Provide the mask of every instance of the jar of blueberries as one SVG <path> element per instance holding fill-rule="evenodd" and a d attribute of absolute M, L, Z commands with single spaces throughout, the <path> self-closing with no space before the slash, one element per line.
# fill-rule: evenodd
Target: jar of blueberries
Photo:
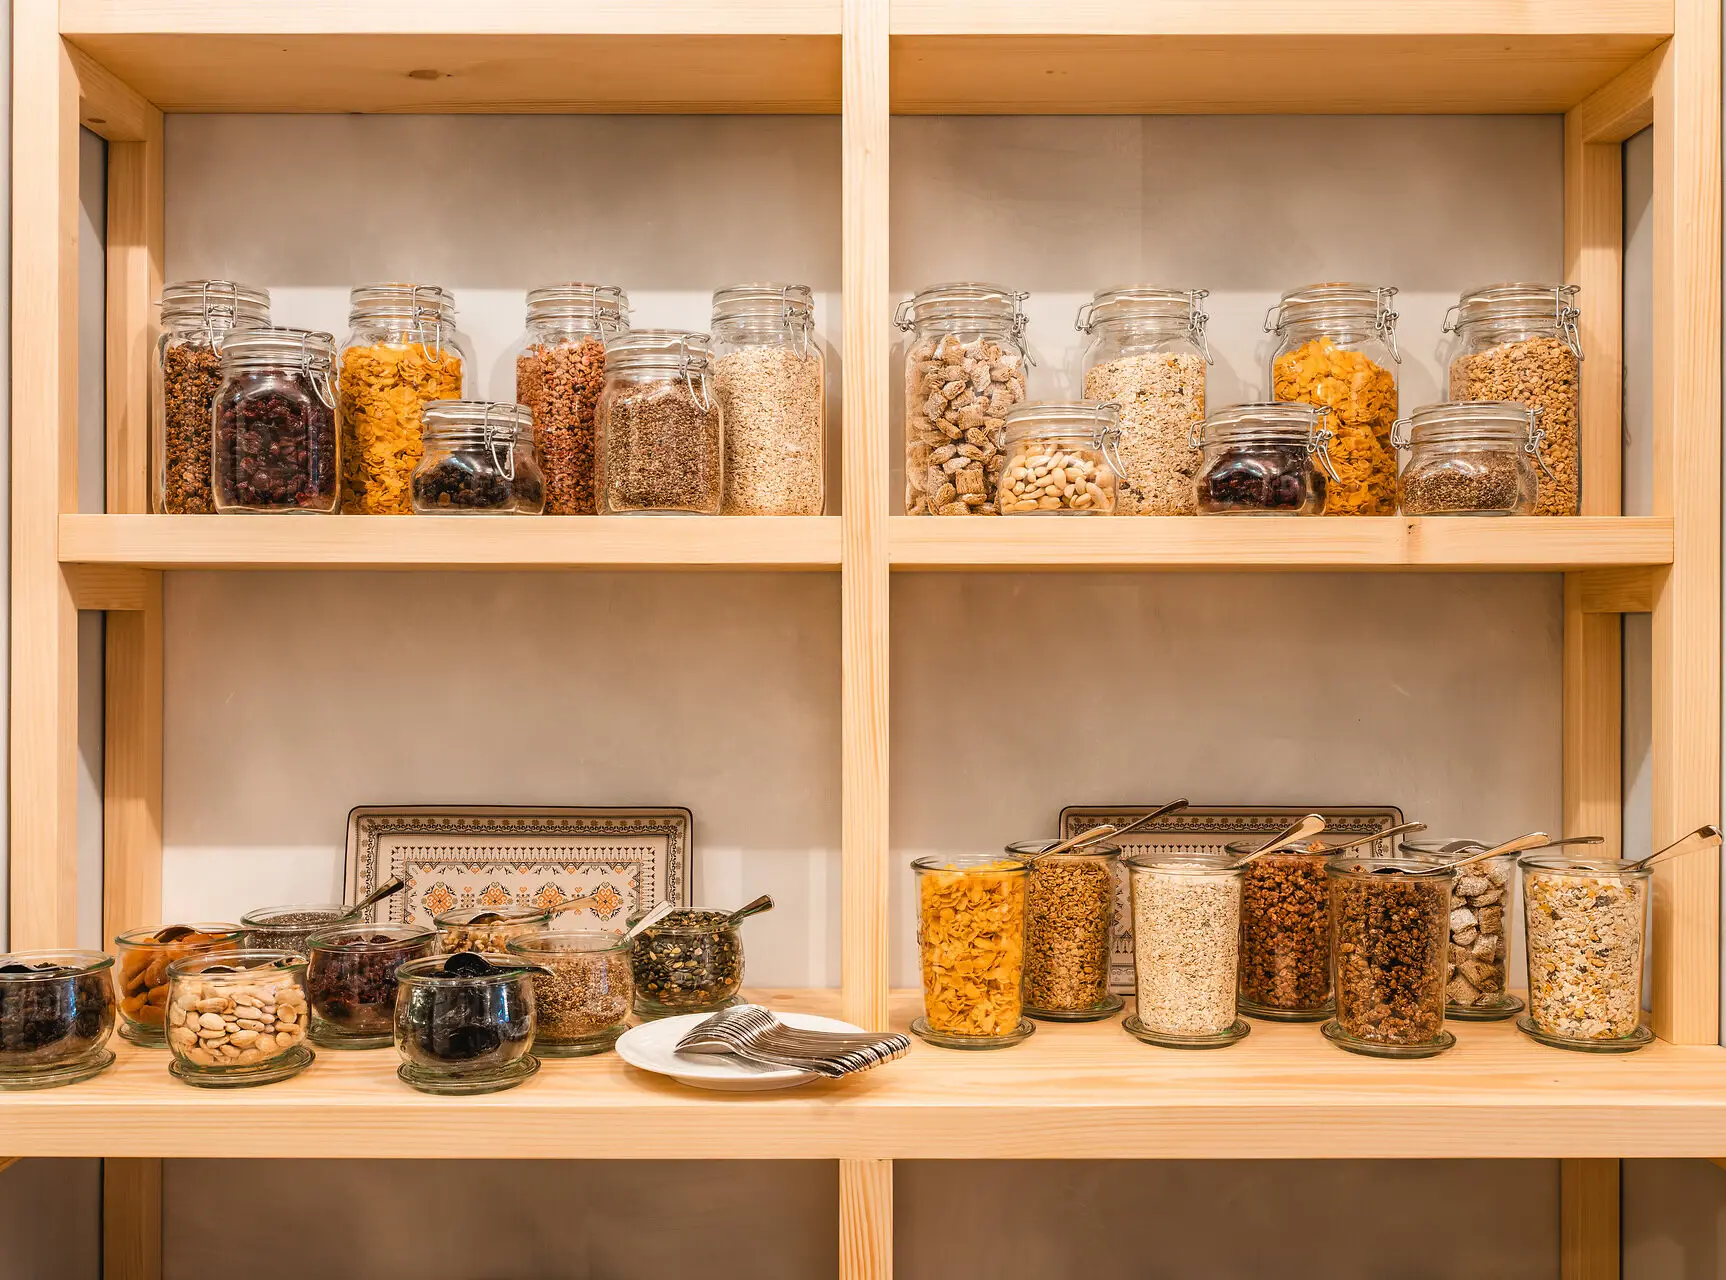
<path fill-rule="evenodd" d="M 536 1031 L 535 976 L 539 968 L 505 955 L 465 952 L 428 957 L 408 962 L 396 971 L 395 1045 L 402 1060 L 397 1076 L 421 1092 L 445 1095 L 474 1095 L 510 1089 L 538 1072 L 539 1062 L 530 1051 Z"/>

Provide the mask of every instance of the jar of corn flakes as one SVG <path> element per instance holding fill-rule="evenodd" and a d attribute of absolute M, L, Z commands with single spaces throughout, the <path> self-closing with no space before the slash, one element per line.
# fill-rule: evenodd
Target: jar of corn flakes
<path fill-rule="evenodd" d="M 1267 315 L 1265 327 L 1281 338 L 1272 360 L 1271 379 L 1275 401 L 1308 403 L 1331 410 L 1327 426 L 1335 435 L 1329 450 L 1336 477 L 1330 481 L 1324 515 L 1394 515 L 1397 511 L 1397 453 L 1390 437 L 1398 414 L 1396 312 L 1391 308 L 1396 288 L 1347 283 L 1327 283 L 1290 291 Z"/>
<path fill-rule="evenodd" d="M 918 858 L 912 865 L 917 877 L 918 937 L 925 1014 L 912 1022 L 911 1031 L 933 1045 L 958 1049 L 995 1049 L 1014 1044 L 1032 1035 L 1035 1026 L 1023 1017 L 1023 994 L 1028 864 L 1020 859 L 983 854 Z"/>
<path fill-rule="evenodd" d="M 464 374 L 472 359 L 468 340 L 456 329 L 454 295 L 437 285 L 402 282 L 361 285 L 350 292 L 350 333 L 341 347 L 339 384 L 342 427 L 342 512 L 364 514 L 410 514 L 412 510 L 411 478 L 423 455 L 421 408 L 427 401 L 464 399 Z"/>

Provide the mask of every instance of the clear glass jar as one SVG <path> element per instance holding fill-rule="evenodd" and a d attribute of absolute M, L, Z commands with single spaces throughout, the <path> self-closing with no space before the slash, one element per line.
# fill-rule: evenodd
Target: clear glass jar
<path fill-rule="evenodd" d="M 1399 506 L 1403 515 L 1529 515 L 1535 510 L 1538 485 L 1554 476 L 1543 453 L 1544 433 L 1539 424 L 1540 412 L 1512 402 L 1447 402 L 1422 407 L 1398 422 L 1393 441 L 1412 452 L 1398 479 Z M 1536 464 L 1544 474 L 1537 478 Z"/>
<path fill-rule="evenodd" d="M 337 510 L 339 469 L 333 338 L 328 333 L 287 328 L 262 328 L 233 333 L 222 343 L 220 360 L 223 382 L 214 407 L 213 488 L 216 510 L 222 513 L 333 513 Z"/>
<path fill-rule="evenodd" d="M 1327 870 L 1333 926 L 1333 979 L 1336 995 L 1336 1017 L 1324 1024 L 1323 1035 L 1344 1049 L 1370 1056 L 1404 1058 L 1432 1057 L 1455 1044 L 1455 1036 L 1444 1028 L 1451 892 L 1456 873 L 1437 861 L 1400 856 L 1360 859 L 1344 853 L 1329 860 Z"/>
<path fill-rule="evenodd" d="M 1119 847 L 1101 843 L 1061 854 L 1038 856 L 1057 841 L 1044 840 L 1009 844 L 1005 854 L 1028 865 L 1026 900 L 1026 946 L 1024 966 L 1024 1013 L 1035 1018 L 1057 1021 L 1091 1021 L 1104 1019 L 1123 1008 L 1123 1000 L 1109 990 Z"/>
<path fill-rule="evenodd" d="M 1559 853 L 1530 853 L 1520 858 L 1526 937 L 1529 1002 L 1527 1012 L 1517 1018 L 1517 1026 L 1537 1041 L 1557 1047 L 1592 1052 L 1626 1052 L 1646 1046 L 1654 1037 L 1642 1017 L 1641 1002 L 1645 925 L 1651 868 L 1636 869 L 1622 859 L 1578 859 Z"/>
<path fill-rule="evenodd" d="M 1267 317 L 1266 327 L 1281 339 L 1272 360 L 1271 379 L 1275 401 L 1308 403 L 1330 409 L 1332 479 L 1324 511 L 1325 515 L 1396 515 L 1398 458 L 1391 437 L 1398 414 L 1396 312 L 1391 308 L 1396 288 L 1337 283 L 1314 285 L 1286 293 Z"/>
<path fill-rule="evenodd" d="M 1268 1020 L 1298 1022 L 1323 1021 L 1334 1013 L 1331 965 L 1332 931 L 1327 866 L 1329 847 L 1316 839 L 1304 848 L 1292 848 L 1253 859 L 1243 870 L 1238 1006 L 1245 1015 Z M 1227 853 L 1239 860 L 1263 845 L 1263 839 L 1228 844 Z"/>
<path fill-rule="evenodd" d="M 1203 451 L 1196 487 L 1197 510 L 1200 515 L 1313 516 L 1325 510 L 1332 471 L 1329 451 L 1332 435 L 1326 423 L 1329 412 L 1304 404 L 1274 403 L 1240 405 L 1217 411 L 1193 430 L 1192 442 Z"/>
<path fill-rule="evenodd" d="M 245 947 L 256 950 L 287 950 L 304 954 L 309 952 L 309 940 L 312 934 L 339 924 L 357 922 L 359 914 L 352 905 L 342 903 L 329 904 L 296 904 L 256 909 L 243 915 L 240 922 L 246 931 Z"/>
<path fill-rule="evenodd" d="M 954 1049 L 995 1049 L 1018 1043 L 1033 1034 L 1035 1026 L 1024 1017 L 1024 969 L 1027 920 L 1027 884 L 1029 867 L 1023 860 L 986 854 L 918 858 L 912 864 L 917 880 L 918 942 L 925 1014 L 911 1023 L 912 1032 L 931 1044 Z"/>
<path fill-rule="evenodd" d="M 1205 337 L 1207 317 L 1201 306 L 1208 290 L 1185 291 L 1139 284 L 1100 290 L 1078 313 L 1074 327 L 1090 337 L 1083 355 L 1083 399 L 1120 404 L 1120 473 L 1116 504 L 1117 515 L 1190 515 L 1195 513 L 1195 478 L 1201 456 L 1190 440 L 1193 428 L 1205 419 L 1206 373 L 1210 358 Z"/>
<path fill-rule="evenodd" d="M 634 330 L 615 339 L 607 349 L 605 382 L 599 405 L 596 480 L 599 514 L 673 512 L 718 515 L 723 497 L 724 422 L 713 380 L 714 371 L 710 335 L 680 330 Z"/>
<path fill-rule="evenodd" d="M 595 931 L 545 931 L 516 937 L 509 943 L 508 954 L 545 970 L 535 977 L 537 1029 L 534 1045 L 537 1056 L 573 1057 L 608 1051 L 627 1027 L 633 1001 L 632 942 L 618 933 Z"/>
<path fill-rule="evenodd" d="M 113 1062 L 116 1056 L 106 1046 L 115 1025 L 115 996 L 110 972 L 115 961 L 102 952 L 69 950 L 36 950 L 0 955 L 0 1091 L 43 1089 L 73 1083 L 95 1076 Z"/>
<path fill-rule="evenodd" d="M 724 422 L 724 513 L 734 515 L 821 515 L 825 505 L 825 376 L 823 356 L 814 334 L 812 289 L 804 284 L 740 284 L 715 291 L 712 305 L 712 331 L 715 355 L 715 386 Z"/>
<path fill-rule="evenodd" d="M 595 513 L 594 470 L 596 415 L 604 380 L 606 343 L 628 328 L 628 300 L 624 290 L 615 286 L 564 282 L 535 289 L 527 295 L 527 329 L 516 365 L 516 400 L 530 409 L 545 485 L 545 515 L 590 515 Z"/>
<path fill-rule="evenodd" d="M 308 1009 L 305 955 L 276 949 L 252 949 L 187 957 L 169 967 L 168 1044 L 173 1056 L 169 1072 L 190 1085 L 215 1088 L 246 1087 L 284 1080 L 304 1070 L 315 1056 L 306 1044 Z"/>
<path fill-rule="evenodd" d="M 1512 401 L 1540 411 L 1551 477 L 1542 477 L 1534 515 L 1574 515 L 1580 512 L 1581 483 L 1580 422 L 1580 363 L 1583 357 L 1575 305 L 1577 286 L 1506 282 L 1465 293 L 1445 319 L 1444 329 L 1457 335 L 1449 370 L 1449 397 L 1454 401 Z"/>
<path fill-rule="evenodd" d="M 467 951 L 489 953 L 506 951 L 510 941 L 521 935 L 547 928 L 553 915 L 547 909 L 481 905 L 458 909 L 436 915 L 433 922 L 443 951 L 452 954 Z"/>
<path fill-rule="evenodd" d="M 216 510 L 211 478 L 213 407 L 222 382 L 220 354 L 223 341 L 230 333 L 270 325 L 270 300 L 267 290 L 226 280 L 190 280 L 165 285 L 161 299 L 161 331 L 155 344 L 151 375 L 152 508 L 160 514 L 210 514 Z"/>
<path fill-rule="evenodd" d="M 539 1071 L 539 1060 L 531 1052 L 537 1030 L 535 968 L 505 954 L 468 953 L 410 961 L 397 969 L 395 1045 L 402 1060 L 397 1077 L 422 1092 L 441 1095 L 487 1094 L 513 1087 Z"/>
<path fill-rule="evenodd" d="M 1136 854 L 1126 859 L 1132 899 L 1136 981 L 1136 1009 L 1123 1021 L 1123 1029 L 1144 1042 L 1171 1048 L 1204 1049 L 1228 1046 L 1249 1035 L 1250 1026 L 1236 1015 L 1243 869 L 1228 865 L 1234 858 L 1224 851 L 1157 851 Z"/>
<path fill-rule="evenodd" d="M 454 296 L 438 285 L 394 282 L 359 286 L 350 291 L 350 332 L 340 349 L 342 512 L 358 514 L 411 514 L 410 482 L 423 452 L 422 411 L 426 402 L 463 398 L 471 351 L 467 340 L 456 327 Z"/>
<path fill-rule="evenodd" d="M 729 923 L 729 912 L 694 908 L 677 908 L 633 938 L 631 957 L 635 1013 L 649 1019 L 675 1014 L 715 1011 L 741 1002 L 737 994 L 743 982 L 744 956 L 739 926 Z M 627 920 L 632 928 L 646 913 L 638 909 Z"/>
<path fill-rule="evenodd" d="M 1005 422 L 1008 410 L 1026 399 L 1027 354 L 1022 303 L 1030 295 L 991 284 L 964 282 L 928 286 L 897 308 L 895 324 L 910 334 L 905 361 L 906 509 L 909 514 L 998 515 L 997 486 L 1005 465 Z"/>
<path fill-rule="evenodd" d="M 1460 868 L 1452 888 L 1447 969 L 1447 1019 L 1465 1021 L 1495 1021 L 1507 1019 L 1524 1009 L 1523 1002 L 1508 991 L 1507 960 L 1516 855 L 1508 854 Z M 1409 856 L 1430 860 L 1456 859 L 1459 839 L 1401 841 L 1400 850 Z M 1499 841 L 1473 841 L 1477 848 L 1486 849 Z"/>
<path fill-rule="evenodd" d="M 437 954 L 439 938 L 435 930 L 420 925 L 364 922 L 323 929 L 310 936 L 307 981 L 311 1015 L 309 1036 L 316 1045 L 340 1049 L 370 1049 L 392 1044 L 397 990 L 395 971 L 402 963 Z"/>
<path fill-rule="evenodd" d="M 169 967 L 178 960 L 209 952 L 233 952 L 245 945 L 244 929 L 225 923 L 194 923 L 128 931 L 115 938 L 119 974 L 118 981 L 121 1014 L 120 1037 L 146 1047 L 161 1047 L 164 1043 L 165 1012 L 169 1001 Z"/>
<path fill-rule="evenodd" d="M 535 448 L 533 415 L 525 405 L 457 400 L 429 403 L 423 410 L 424 454 L 412 477 L 413 506 L 416 514 L 540 514 L 544 508 L 546 489 Z"/>
<path fill-rule="evenodd" d="M 999 480 L 998 503 L 1002 515 L 1111 515 L 1116 511 L 1120 405 L 1083 402 L 1048 402 L 1020 405 L 1008 411 L 1005 432 L 1006 467 Z"/>

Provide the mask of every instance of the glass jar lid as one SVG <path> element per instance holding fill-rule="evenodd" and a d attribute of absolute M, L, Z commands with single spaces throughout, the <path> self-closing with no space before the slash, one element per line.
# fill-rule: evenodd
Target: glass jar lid
<path fill-rule="evenodd" d="M 607 367 L 682 370 L 705 373 L 711 368 L 711 335 L 703 332 L 669 329 L 634 329 L 618 336 L 607 348 Z"/>
<path fill-rule="evenodd" d="M 368 319 L 393 319 L 407 321 L 415 325 L 452 322 L 456 312 L 454 294 L 439 285 L 413 282 L 377 282 L 354 287 L 350 291 L 350 323 L 356 324 Z"/>
<path fill-rule="evenodd" d="M 1555 328 L 1577 359 L 1583 359 L 1578 323 L 1580 313 L 1574 304 L 1579 286 L 1530 282 L 1508 282 L 1481 287 L 1464 293 L 1447 312 L 1442 326 L 1444 331 L 1461 333 L 1470 326 L 1520 321 L 1535 324 L 1545 324 Z"/>
<path fill-rule="evenodd" d="M 1005 441 L 1009 444 L 1023 439 L 1045 437 L 1084 440 L 1093 447 L 1104 447 L 1119 436 L 1118 425 L 1122 407 L 1118 402 L 1074 401 L 1051 401 L 1019 404 L 1009 409 L 1005 416 Z"/>
<path fill-rule="evenodd" d="M 159 302 L 163 324 L 201 320 L 208 325 L 231 326 L 241 322 L 265 325 L 269 323 L 270 296 L 266 289 L 221 279 L 179 281 L 164 286 Z"/>
<path fill-rule="evenodd" d="M 1213 444 L 1253 442 L 1304 445 L 1328 444 L 1332 434 L 1323 424 L 1330 413 L 1330 408 L 1296 401 L 1240 404 L 1217 410 L 1189 429 L 1189 442 L 1195 447 Z"/>
<path fill-rule="evenodd" d="M 1388 344 L 1392 358 L 1401 363 L 1396 338 L 1397 315 L 1392 306 L 1397 287 L 1344 282 L 1330 282 L 1306 286 L 1284 293 L 1278 303 L 1268 310 L 1264 327 L 1266 331 L 1281 334 L 1287 326 L 1319 324 L 1328 321 L 1363 327 L 1379 334 Z"/>
<path fill-rule="evenodd" d="M 222 341 L 221 360 L 223 370 L 265 367 L 298 367 L 308 372 L 319 370 L 327 373 L 333 364 L 335 356 L 334 337 L 328 332 L 282 327 L 265 327 L 234 331 Z"/>
<path fill-rule="evenodd" d="M 516 457 L 518 450 L 533 450 L 533 414 L 527 406 L 505 402 L 439 400 L 428 402 L 421 411 L 426 445 L 465 446 L 488 449 L 496 471 L 506 479 L 513 481 L 516 476 Z"/>
<path fill-rule="evenodd" d="M 579 282 L 564 282 L 541 286 L 530 291 L 526 297 L 526 316 L 529 323 L 563 320 L 587 320 L 603 333 L 620 331 L 627 327 L 629 306 L 626 292 L 619 286 Z"/>
<path fill-rule="evenodd" d="M 1181 330 L 1199 347 L 1207 363 L 1212 362 L 1205 334 L 1209 319 L 1201 305 L 1209 290 L 1181 290 L 1152 285 L 1125 285 L 1096 291 L 1091 301 L 1080 306 L 1075 319 L 1075 330 L 1089 334 L 1097 327 L 1115 324 Z"/>
<path fill-rule="evenodd" d="M 758 318 L 783 320 L 788 324 L 812 324 L 813 310 L 813 291 L 809 285 L 769 283 L 738 284 L 715 290 L 712 299 L 712 319 L 715 324 L 730 320 Z"/>
<path fill-rule="evenodd" d="M 993 284 L 976 282 L 948 282 L 924 287 L 911 298 L 900 303 L 895 313 L 895 325 L 902 330 L 909 331 L 925 321 L 948 319 L 972 319 L 998 322 L 1022 346 L 1027 321 L 1021 306 L 1030 294 Z"/>
<path fill-rule="evenodd" d="M 1245 868 L 1231 866 L 1239 857 L 1225 849 L 1169 849 L 1160 848 L 1138 852 L 1124 859 L 1129 867 L 1181 875 L 1243 874 Z"/>

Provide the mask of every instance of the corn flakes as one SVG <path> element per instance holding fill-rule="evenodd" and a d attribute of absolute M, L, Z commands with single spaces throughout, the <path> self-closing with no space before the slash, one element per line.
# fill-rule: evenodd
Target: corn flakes
<path fill-rule="evenodd" d="M 1277 357 L 1273 364 L 1273 396 L 1278 402 L 1298 401 L 1330 408 L 1326 425 L 1334 434 L 1328 453 L 1338 478 L 1329 482 L 1325 515 L 1395 515 L 1397 510 L 1397 457 L 1390 438 L 1399 408 L 1395 375 L 1362 352 L 1339 346 L 1329 338 L 1319 336 Z"/>
<path fill-rule="evenodd" d="M 364 514 L 412 514 L 410 480 L 423 454 L 421 407 L 430 400 L 460 398 L 462 385 L 462 358 L 446 348 L 436 359 L 421 343 L 383 343 L 367 346 L 351 346 L 342 351 L 339 387 L 342 421 L 342 512 Z"/>
<path fill-rule="evenodd" d="M 993 1037 L 1010 1035 L 1021 1022 L 1025 933 L 1026 879 L 1023 863 L 1003 861 L 962 869 L 937 869 L 919 875 L 919 938 L 926 1018 L 931 1029 L 949 1034 Z"/>

